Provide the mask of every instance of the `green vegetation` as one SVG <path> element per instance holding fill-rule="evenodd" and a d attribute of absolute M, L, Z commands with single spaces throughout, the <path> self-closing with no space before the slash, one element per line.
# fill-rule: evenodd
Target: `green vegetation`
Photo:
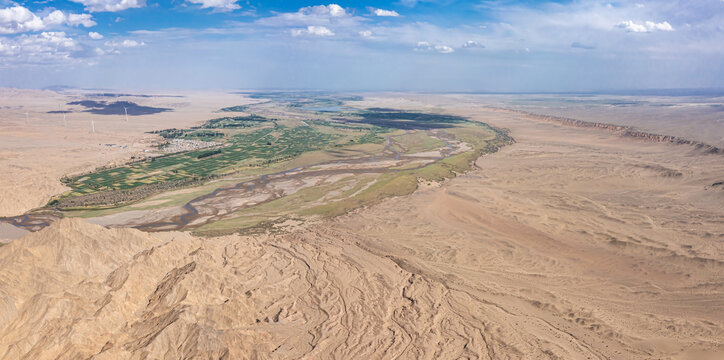
<path fill-rule="evenodd" d="M 482 123 L 481 126 L 461 128 L 468 136 L 476 136 L 475 146 L 473 150 L 446 158 L 431 165 L 416 169 L 398 171 L 384 174 L 372 185 L 354 196 L 341 200 L 302 210 L 299 215 L 318 215 L 327 217 L 340 215 L 356 208 L 374 205 L 389 197 L 396 196 L 402 196 L 410 194 L 417 189 L 418 181 L 443 181 L 470 170 L 474 161 L 483 154 L 496 152 L 499 148 L 512 141 L 510 137 L 504 132 L 492 128 Z"/>
<path fill-rule="evenodd" d="M 450 128 L 465 124 L 475 124 L 464 117 L 451 115 L 439 114 L 433 114 L 404 111 L 392 111 L 389 109 L 383 109 L 369 110 L 359 111 L 353 114 L 354 118 L 347 119 L 346 122 L 350 123 L 365 124 L 388 128 L 401 129 L 439 129 Z"/>
<path fill-rule="evenodd" d="M 182 139 L 197 140 L 209 141 L 217 139 L 223 137 L 224 133 L 216 131 L 206 130 L 200 130 L 178 129 L 173 128 L 171 129 L 167 129 L 155 131 L 150 132 L 159 135 L 165 139 L 174 139 L 178 138 Z"/>
<path fill-rule="evenodd" d="M 258 231 L 278 231 L 273 225 L 288 219 L 296 219 L 307 216 L 333 217 L 357 208 L 376 204 L 389 197 L 409 195 L 417 189 L 419 181 L 443 181 L 470 170 L 474 161 L 483 154 L 497 151 L 502 146 L 512 141 L 505 133 L 483 125 L 471 125 L 455 128 L 456 132 L 469 139 L 475 148 L 470 151 L 455 155 L 424 167 L 390 172 L 378 176 L 366 175 L 346 178 L 330 184 L 324 184 L 300 190 L 294 194 L 252 207 L 238 213 L 238 216 L 207 224 L 193 231 L 201 235 L 219 235 L 237 232 L 246 233 Z M 416 143 L 422 136 L 409 137 Z"/>
<path fill-rule="evenodd" d="M 403 153 L 425 152 L 446 146 L 442 139 L 456 138 L 466 142 L 473 149 L 422 167 L 416 161 L 370 174 L 365 173 L 300 189 L 292 194 L 247 208 L 230 218 L 205 225 L 195 231 L 205 234 L 231 232 L 258 227 L 273 228 L 278 221 L 308 215 L 335 216 L 356 208 L 375 204 L 388 197 L 406 195 L 416 190 L 419 181 L 443 181 L 468 170 L 475 159 L 484 153 L 492 152 L 510 140 L 505 134 L 487 126 L 458 116 L 422 113 L 379 108 L 356 111 L 318 110 L 323 107 L 343 106 L 343 101 L 358 100 L 321 94 L 312 96 L 301 93 L 256 93 L 252 97 L 265 98 L 293 109 L 290 116 L 273 119 L 250 113 L 254 105 L 223 108 L 221 112 L 242 111 L 250 114 L 245 116 L 227 116 L 209 120 L 202 125 L 191 129 L 167 129 L 154 132 L 166 139 L 187 139 L 212 140 L 223 143 L 221 147 L 196 150 L 162 156 L 63 180 L 72 190 L 51 202 L 53 206 L 72 211 L 73 216 L 97 216 L 125 211 L 182 205 L 199 196 L 210 193 L 220 186 L 238 183 L 241 179 L 230 179 L 229 174 L 240 174 L 245 180 L 302 166 L 309 170 L 324 169 L 314 165 L 363 156 L 376 157 L 386 146 Z M 161 192 L 180 188 L 189 187 L 186 191 L 165 193 L 145 201 L 139 201 Z M 299 116 L 300 109 L 318 118 L 308 119 Z M 223 183 L 207 181 L 223 176 Z"/>
<path fill-rule="evenodd" d="M 214 150 L 197 150 L 153 158 L 149 161 L 139 162 L 116 168 L 104 170 L 64 180 L 65 184 L 73 189 L 71 195 L 88 194 L 97 191 L 124 190 L 153 183 L 171 181 L 198 180 L 212 177 L 231 172 L 240 165 L 251 166 L 261 166 L 295 157 L 305 152 L 320 149 L 332 143 L 338 136 L 321 132 L 311 127 L 284 128 L 278 127 L 262 129 L 247 133 L 242 133 L 232 136 L 229 146 Z"/>
<path fill-rule="evenodd" d="M 249 106 L 243 105 L 237 105 L 239 106 L 226 107 L 219 110 L 221 112 L 243 112 L 247 111 L 248 107 Z"/>
<path fill-rule="evenodd" d="M 444 146 L 444 142 L 428 135 L 424 132 L 414 132 L 395 137 L 395 142 L 399 144 L 403 149 L 396 149 L 406 153 L 414 153 L 427 151 L 439 148 Z"/>
<path fill-rule="evenodd" d="M 391 130 L 383 127 L 360 124 L 350 125 L 328 121 L 310 121 L 311 125 L 290 128 L 277 124 L 274 120 L 256 115 L 239 117 L 226 117 L 209 120 L 202 126 L 192 129 L 168 129 L 155 132 L 166 139 L 191 139 L 225 141 L 225 147 L 211 150 L 197 150 L 161 156 L 115 168 L 102 170 L 85 175 L 62 179 L 72 190 L 58 199 L 54 199 L 52 205 L 57 207 L 78 206 L 84 202 L 67 202 L 64 198 L 83 196 L 101 192 L 102 195 L 85 204 L 96 206 L 104 202 L 110 203 L 120 199 L 127 201 L 138 200 L 140 195 L 147 196 L 154 191 L 166 190 L 176 186 L 185 186 L 239 171 L 256 167 L 268 167 L 275 163 L 293 159 L 305 153 L 326 148 L 372 143 L 381 143 L 385 140 L 381 135 Z M 138 194 L 126 193 L 113 195 L 113 191 L 126 191 L 139 188 Z M 215 129 L 226 129 L 222 133 Z M 158 185 L 168 182 L 168 186 Z"/>
<path fill-rule="evenodd" d="M 344 199 L 340 201 L 332 202 L 311 208 L 302 210 L 299 214 L 304 216 L 315 215 L 330 217 L 343 214 L 353 209 L 378 203 L 389 197 L 406 195 L 414 192 L 417 188 L 417 179 L 414 175 L 401 172 L 382 174 L 371 186 L 365 189 L 355 196 Z"/>
<path fill-rule="evenodd" d="M 222 153 L 221 149 L 214 149 L 216 150 L 212 150 L 200 153 L 200 154 L 195 158 L 200 159 L 212 156 L 218 154 Z"/>
<path fill-rule="evenodd" d="M 258 126 L 262 123 L 275 121 L 277 119 L 270 119 L 256 115 L 248 115 L 250 116 L 229 117 L 225 117 L 209 120 L 207 121 L 201 126 L 198 128 L 209 129 L 239 128 L 246 128 Z"/>

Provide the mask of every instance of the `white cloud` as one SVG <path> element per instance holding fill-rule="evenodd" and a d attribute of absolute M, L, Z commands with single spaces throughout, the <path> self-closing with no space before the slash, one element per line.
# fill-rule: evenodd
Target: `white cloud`
<path fill-rule="evenodd" d="M 346 10 L 337 4 L 330 4 L 328 5 L 321 5 L 305 7 L 302 8 L 297 12 L 306 15 L 318 15 L 336 17 L 347 16 Z"/>
<path fill-rule="evenodd" d="M 103 39 L 104 37 L 103 35 L 97 32 L 89 32 L 88 35 L 90 38 L 96 40 Z"/>
<path fill-rule="evenodd" d="M 46 30 L 51 27 L 64 25 L 89 27 L 97 25 L 90 14 L 81 14 L 65 13 L 59 10 L 54 10 L 44 17 L 41 17 L 24 7 L 16 6 L 0 9 L 0 34 L 12 34 L 25 32 Z"/>
<path fill-rule="evenodd" d="M 400 14 L 393 10 L 375 9 L 371 12 L 377 16 L 384 17 L 398 17 L 399 15 Z"/>
<path fill-rule="evenodd" d="M 346 13 L 345 9 L 340 6 L 336 4 L 330 4 L 326 6 L 327 10 L 331 16 L 342 16 L 346 15 Z"/>
<path fill-rule="evenodd" d="M 454 50 L 453 48 L 446 45 L 437 45 L 433 48 L 437 51 L 441 53 L 450 53 L 454 52 Z"/>
<path fill-rule="evenodd" d="M 60 25 L 65 24 L 73 26 L 77 26 L 81 25 L 85 27 L 91 27 L 96 25 L 97 23 L 92 20 L 92 16 L 89 14 L 76 14 L 70 13 L 66 15 L 66 14 L 59 10 L 55 10 L 46 16 L 43 21 L 46 26 L 55 25 Z"/>
<path fill-rule="evenodd" d="M 121 44 L 122 46 L 127 48 L 130 47 L 144 46 L 147 45 L 143 42 L 138 42 L 134 40 L 124 40 Z"/>
<path fill-rule="evenodd" d="M 294 36 L 310 35 L 317 36 L 335 36 L 334 32 L 326 27 L 322 26 L 309 26 L 305 29 L 292 29 L 291 33 Z"/>
<path fill-rule="evenodd" d="M 372 32 L 368 30 L 362 30 L 364 31 L 359 31 L 358 34 L 363 37 L 370 37 L 372 36 Z"/>
<path fill-rule="evenodd" d="M 11 45 L 3 43 L 3 41 L 0 37 L 0 55 L 7 56 L 11 55 Z"/>
<path fill-rule="evenodd" d="M 147 45 L 143 42 L 139 42 L 135 40 L 126 39 L 122 41 L 107 41 L 106 40 L 105 45 L 110 48 L 120 48 L 118 47 L 127 48 L 131 48 L 136 47 L 143 46 Z"/>
<path fill-rule="evenodd" d="M 432 49 L 433 48 L 431 44 L 429 42 L 425 41 L 419 41 L 414 49 L 416 51 L 427 51 Z"/>
<path fill-rule="evenodd" d="M 115 12 L 125 10 L 131 8 L 139 8 L 145 6 L 145 0 L 70 0 L 84 5 L 87 11 L 94 12 Z"/>
<path fill-rule="evenodd" d="M 5 34 L 9 34 L 30 31 L 35 31 L 42 30 L 45 26 L 41 18 L 40 18 L 29 10 L 21 6 L 8 7 L 0 10 L 0 33 Z"/>
<path fill-rule="evenodd" d="M 633 22 L 631 19 L 626 21 L 622 21 L 616 24 L 616 27 L 624 29 L 628 32 L 642 32 L 665 31 L 674 31 L 673 27 L 666 21 L 658 23 L 655 23 L 651 21 L 647 21 L 642 24 Z"/>
<path fill-rule="evenodd" d="M 659 23 L 655 23 L 650 21 L 646 21 L 645 23 L 647 28 L 652 29 L 650 30 L 669 31 L 674 31 L 673 27 L 667 22 L 666 21 Z"/>
<path fill-rule="evenodd" d="M 85 55 L 81 53 L 84 48 L 76 41 L 68 36 L 63 32 L 43 32 L 39 34 L 26 34 L 13 38 L 7 39 L 6 42 L 0 43 L 0 51 L 3 55 L 0 59 L 0 64 L 48 64 L 67 63 Z"/>
<path fill-rule="evenodd" d="M 412 50 L 417 51 L 421 51 L 425 52 L 430 51 L 434 51 L 445 54 L 449 53 L 453 53 L 455 51 L 452 47 L 445 45 L 434 45 L 426 41 L 418 41 L 416 47 Z"/>
<path fill-rule="evenodd" d="M 254 24 L 269 26 L 279 27 L 288 26 L 305 26 L 314 25 L 325 26 L 329 25 L 342 26 L 355 26 L 365 19 L 361 17 L 356 17 L 351 15 L 343 8 L 336 4 L 330 4 L 328 5 L 322 5 L 303 7 L 296 12 L 278 13 L 273 16 L 260 19 Z"/>
<path fill-rule="evenodd" d="M 462 46 L 464 48 L 484 48 L 485 46 L 476 41 L 471 40 L 467 40 Z"/>
<path fill-rule="evenodd" d="M 202 8 L 212 8 L 218 11 L 230 11 L 242 8 L 237 4 L 238 0 L 186 0 L 187 2 L 195 4 L 200 4 Z"/>

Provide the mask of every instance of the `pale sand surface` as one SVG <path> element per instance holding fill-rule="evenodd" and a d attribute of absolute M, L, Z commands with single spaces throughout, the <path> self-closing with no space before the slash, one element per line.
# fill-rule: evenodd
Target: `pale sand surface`
<path fill-rule="evenodd" d="M 118 164 L 128 161 L 133 156 L 143 155 L 160 138 L 147 131 L 169 128 L 185 128 L 225 114 L 215 113 L 219 108 L 253 102 L 239 95 L 224 93 L 172 93 L 181 97 L 94 97 L 89 99 L 101 101 L 130 101 L 146 106 L 170 108 L 174 111 L 142 116 L 130 116 L 127 123 L 123 115 L 97 115 L 81 111 L 82 107 L 65 105 L 69 102 L 86 99 L 87 95 L 100 91 L 73 91 L 66 93 L 47 91 L 0 88 L 0 200 L 0 216 L 13 216 L 43 205 L 53 196 L 67 190 L 58 180 L 64 175 L 89 171 L 100 166 Z M 63 114 L 47 114 L 60 109 L 72 109 L 76 111 L 65 115 L 67 126 L 63 126 Z M 92 133 L 91 120 L 95 123 L 96 132 Z M 150 92 L 164 94 L 169 92 Z"/>
<path fill-rule="evenodd" d="M 691 147 L 618 138 L 606 132 L 539 123 L 510 114 L 488 112 L 476 106 L 460 105 L 446 110 L 510 129 L 517 142 L 475 162 L 478 169 L 437 186 L 427 186 L 410 196 L 395 199 L 330 220 L 308 223 L 287 234 L 198 238 L 178 232 L 146 233 L 129 229 L 109 229 L 70 218 L 0 247 L 0 357 L 36 359 L 75 358 L 402 358 L 409 359 L 468 358 L 497 359 L 720 359 L 724 354 L 724 192 L 706 186 L 724 178 L 722 156 L 692 154 Z M 413 106 L 420 99 L 404 101 Z"/>
<path fill-rule="evenodd" d="M 7 243 L 24 235 L 28 233 L 29 231 L 22 229 L 6 223 L 0 223 L 0 243 Z"/>
<path fill-rule="evenodd" d="M 646 96 L 602 95 L 582 96 L 573 94 L 569 95 L 480 95 L 454 96 L 460 99 L 466 98 L 474 102 L 484 102 L 496 106 L 527 111 L 537 114 L 568 117 L 580 120 L 638 127 L 645 131 L 682 137 L 707 143 L 719 147 L 724 147 L 724 97 L 684 96 Z"/>

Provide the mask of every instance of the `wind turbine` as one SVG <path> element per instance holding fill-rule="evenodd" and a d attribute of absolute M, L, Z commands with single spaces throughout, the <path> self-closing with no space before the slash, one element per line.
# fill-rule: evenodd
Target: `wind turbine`
<path fill-rule="evenodd" d="M 126 122 L 128 122 L 128 118 L 127 107 L 124 106 L 124 109 Z"/>

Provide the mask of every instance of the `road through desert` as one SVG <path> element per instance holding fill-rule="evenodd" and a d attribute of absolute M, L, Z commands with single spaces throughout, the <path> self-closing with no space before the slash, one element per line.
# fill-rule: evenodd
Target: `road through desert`
<path fill-rule="evenodd" d="M 711 184 L 724 180 L 724 155 L 698 153 L 693 147 L 623 138 L 603 130 L 560 126 L 517 113 L 492 110 L 481 104 L 443 100 L 447 112 L 509 129 L 515 143 L 476 160 L 474 170 L 442 183 L 423 183 L 413 195 L 395 198 L 333 218 L 280 228 L 278 232 L 247 236 L 197 237 L 185 232 L 146 232 L 124 228 L 107 228 L 78 219 L 63 219 L 0 247 L 0 357 L 10 359 L 114 359 L 241 358 L 562 359 L 721 359 L 724 347 L 724 190 Z M 398 107 L 420 104 L 395 100 Z"/>

